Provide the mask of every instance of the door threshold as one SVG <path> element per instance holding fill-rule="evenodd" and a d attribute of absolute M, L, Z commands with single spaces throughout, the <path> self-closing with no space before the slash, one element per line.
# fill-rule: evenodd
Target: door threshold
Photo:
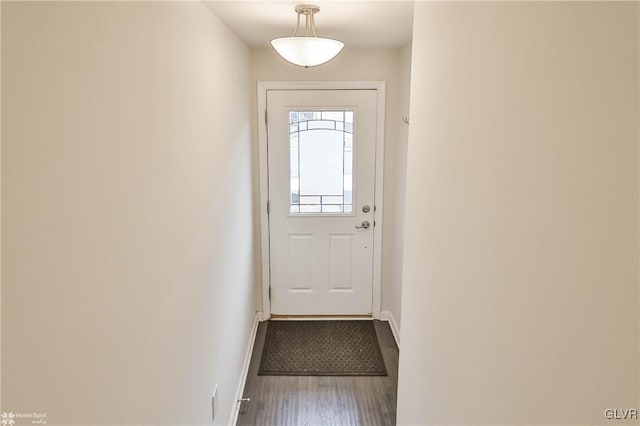
<path fill-rule="evenodd" d="M 353 314 L 341 315 L 337 314 L 317 315 L 276 315 L 272 314 L 270 319 L 277 321 L 295 320 L 302 321 L 325 320 L 373 320 L 372 314 Z"/>

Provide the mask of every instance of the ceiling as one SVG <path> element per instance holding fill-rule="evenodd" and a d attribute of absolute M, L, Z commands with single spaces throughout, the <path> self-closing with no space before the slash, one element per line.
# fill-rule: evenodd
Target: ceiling
<path fill-rule="evenodd" d="M 347 47 L 364 48 L 389 48 L 402 47 L 411 41 L 413 20 L 413 1 L 325 1 L 321 0 L 299 1 L 237 1 L 205 1 L 206 5 L 240 38 L 252 47 L 266 47 L 273 38 L 290 36 L 295 26 L 296 16 L 294 9 L 297 4 L 308 3 L 318 5 L 321 10 L 315 16 L 316 29 L 319 36 L 338 39 L 344 42 Z M 301 17 L 301 28 L 304 28 L 304 17 Z"/>

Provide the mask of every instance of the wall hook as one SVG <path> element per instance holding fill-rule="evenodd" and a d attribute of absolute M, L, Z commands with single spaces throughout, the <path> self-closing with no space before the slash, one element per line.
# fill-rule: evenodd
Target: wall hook
<path fill-rule="evenodd" d="M 405 124 L 409 125 L 410 123 L 409 117 L 405 116 L 402 116 L 402 120 Z"/>

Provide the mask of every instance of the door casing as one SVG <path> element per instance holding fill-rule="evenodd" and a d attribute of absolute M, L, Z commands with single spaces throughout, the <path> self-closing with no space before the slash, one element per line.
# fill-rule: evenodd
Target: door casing
<path fill-rule="evenodd" d="M 268 320 L 271 316 L 271 305 L 269 293 L 270 283 L 270 265 L 268 204 L 269 190 L 268 184 L 267 123 L 266 111 L 267 107 L 267 91 L 272 90 L 376 90 L 376 128 L 375 161 L 375 202 L 373 238 L 374 243 L 373 254 L 373 274 L 372 315 L 374 319 L 380 319 L 381 306 L 382 254 L 383 204 L 383 175 L 384 153 L 385 117 L 385 99 L 386 83 L 382 81 L 314 81 L 310 82 L 300 81 L 293 82 L 279 81 L 263 81 L 257 83 L 257 104 L 259 155 L 260 181 L 261 264 L 262 282 L 262 309 L 261 320 Z"/>

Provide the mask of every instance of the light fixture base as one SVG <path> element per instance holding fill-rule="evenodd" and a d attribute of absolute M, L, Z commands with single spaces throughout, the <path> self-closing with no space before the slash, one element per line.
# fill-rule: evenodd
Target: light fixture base
<path fill-rule="evenodd" d="M 305 4 L 300 4 L 302 5 L 297 5 L 295 8 L 295 12 L 299 14 L 306 15 L 304 16 L 312 15 L 320 11 L 320 7 L 315 5 Z"/>

